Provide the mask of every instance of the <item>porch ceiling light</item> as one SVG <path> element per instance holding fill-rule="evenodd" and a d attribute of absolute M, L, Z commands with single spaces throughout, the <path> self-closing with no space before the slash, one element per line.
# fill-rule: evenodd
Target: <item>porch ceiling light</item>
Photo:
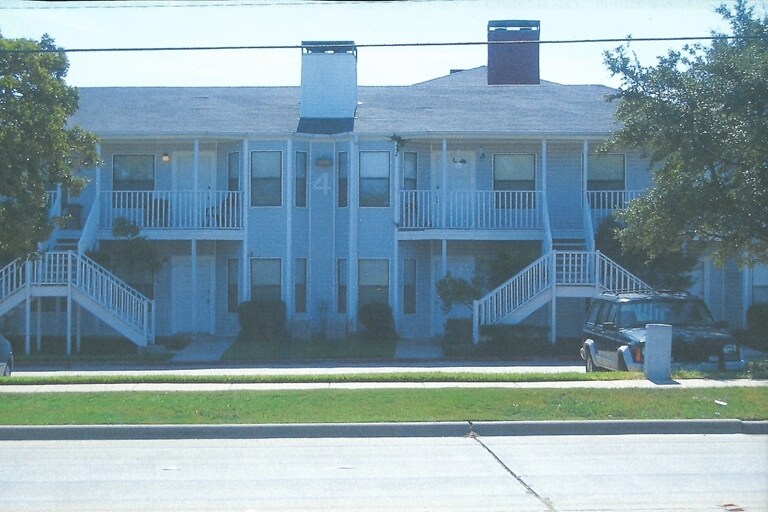
<path fill-rule="evenodd" d="M 166 163 L 170 161 L 170 157 L 168 153 L 166 151 L 162 156 L 161 158 L 163 162 L 167 162 Z"/>
<path fill-rule="evenodd" d="M 333 165 L 333 161 L 332 158 L 328 157 L 318 157 L 315 161 L 316 166 L 319 167 L 329 167 Z"/>

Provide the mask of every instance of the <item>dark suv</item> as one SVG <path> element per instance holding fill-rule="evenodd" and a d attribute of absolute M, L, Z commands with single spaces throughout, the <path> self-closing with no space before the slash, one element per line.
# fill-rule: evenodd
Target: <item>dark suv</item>
<path fill-rule="evenodd" d="M 727 332 L 725 323 L 715 322 L 706 304 L 702 300 L 687 294 L 653 293 L 604 293 L 594 298 L 589 308 L 582 335 L 581 357 L 585 360 L 587 373 L 604 369 L 623 371 L 642 371 L 643 366 L 647 324 L 672 324 L 672 363 L 678 365 L 689 365 L 716 364 L 720 370 L 733 370 L 743 368 L 744 364 L 740 356 L 740 349 L 735 338 Z"/>

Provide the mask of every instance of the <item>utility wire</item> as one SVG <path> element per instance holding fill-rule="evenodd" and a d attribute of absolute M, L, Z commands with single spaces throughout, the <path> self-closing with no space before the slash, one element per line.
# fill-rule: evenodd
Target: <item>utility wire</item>
<path fill-rule="evenodd" d="M 738 40 L 761 39 L 760 36 L 681 36 L 676 37 L 659 37 L 637 38 L 632 37 L 618 38 L 528 41 L 476 41 L 452 42 L 398 43 L 349 44 L 348 46 L 358 48 L 444 47 L 520 44 L 535 44 L 539 45 L 556 44 L 616 43 L 659 42 L 673 42 L 714 40 Z M 99 53 L 132 52 L 211 51 L 270 50 L 281 50 L 302 49 L 309 45 L 300 45 L 252 45 L 218 46 L 153 47 L 72 48 L 28 49 L 0 49 L 0 54 L 49 53 Z M 310 45 L 314 48 L 321 48 L 325 46 L 336 49 L 340 46 L 339 42 L 314 42 Z"/>

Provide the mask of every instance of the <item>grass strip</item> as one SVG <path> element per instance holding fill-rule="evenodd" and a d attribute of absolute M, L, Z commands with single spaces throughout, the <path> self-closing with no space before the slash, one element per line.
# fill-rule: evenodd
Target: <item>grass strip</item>
<path fill-rule="evenodd" d="M 725 388 L 648 390 L 644 389 L 473 389 L 459 388 L 420 390 L 404 389 L 289 391 L 71 393 L 0 394 L 0 425 L 206 424 L 260 424 L 380 422 L 571 420 L 668 419 L 723 419 L 768 420 L 768 387 L 735 387 Z"/>
<path fill-rule="evenodd" d="M 275 383 L 279 384 L 292 383 L 352 383 L 425 382 L 538 382 L 635 380 L 645 378 L 641 373 L 619 372 L 589 373 L 577 372 L 547 373 L 494 373 L 429 371 L 431 372 L 371 372 L 340 374 L 293 374 L 271 375 L 183 375 L 175 374 L 103 375 L 39 376 L 31 377 L 15 375 L 8 379 L 0 379 L 0 393 L 3 385 L 53 385 L 76 384 L 127 384 L 144 383 L 161 384 L 208 383 L 212 384 Z"/>

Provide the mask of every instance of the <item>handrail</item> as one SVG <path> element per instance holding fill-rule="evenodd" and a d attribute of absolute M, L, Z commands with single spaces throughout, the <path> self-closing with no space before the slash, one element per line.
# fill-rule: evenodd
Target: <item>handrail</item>
<path fill-rule="evenodd" d="M 541 229 L 542 225 L 541 209 L 542 199 L 541 191 L 531 190 L 449 190 L 445 191 L 429 190 L 400 190 L 398 225 L 401 229 L 486 229 L 490 230 L 511 229 L 522 230 Z"/>
<path fill-rule="evenodd" d="M 488 293 L 480 299 L 473 302 L 473 343 L 479 341 L 480 328 L 484 325 L 494 324 L 518 310 L 553 285 L 593 287 L 597 290 L 606 291 L 651 291 L 652 287 L 612 260 L 598 251 L 551 251 L 538 259 L 507 281 Z"/>
<path fill-rule="evenodd" d="M 550 253 L 553 249 L 552 233 L 551 226 L 551 222 L 549 216 L 548 202 L 547 198 L 547 194 L 542 194 L 542 221 L 544 229 L 543 252 L 546 254 Z"/>
<path fill-rule="evenodd" d="M 242 229 L 244 225 L 244 196 L 242 191 L 226 191 L 222 190 L 208 191 L 121 191 L 103 191 L 99 194 L 100 212 L 100 228 L 111 229 L 118 218 L 123 218 L 141 228 L 152 229 L 173 229 L 177 230 L 194 229 Z"/>
<path fill-rule="evenodd" d="M 480 299 L 473 302 L 473 341 L 478 342 L 480 325 L 488 325 L 496 322 L 524 305 L 552 285 L 551 264 L 552 254 L 550 253 L 539 258 L 513 277 L 490 292 Z"/>
<path fill-rule="evenodd" d="M 86 256 L 77 254 L 71 251 L 63 252 L 57 251 L 40 254 L 38 258 L 23 266 L 19 259 L 0 269 L 0 302 L 27 285 L 43 287 L 51 287 L 72 286 L 136 331 L 146 340 L 154 339 L 153 329 L 155 312 L 154 302 L 122 281 L 96 262 Z"/>

